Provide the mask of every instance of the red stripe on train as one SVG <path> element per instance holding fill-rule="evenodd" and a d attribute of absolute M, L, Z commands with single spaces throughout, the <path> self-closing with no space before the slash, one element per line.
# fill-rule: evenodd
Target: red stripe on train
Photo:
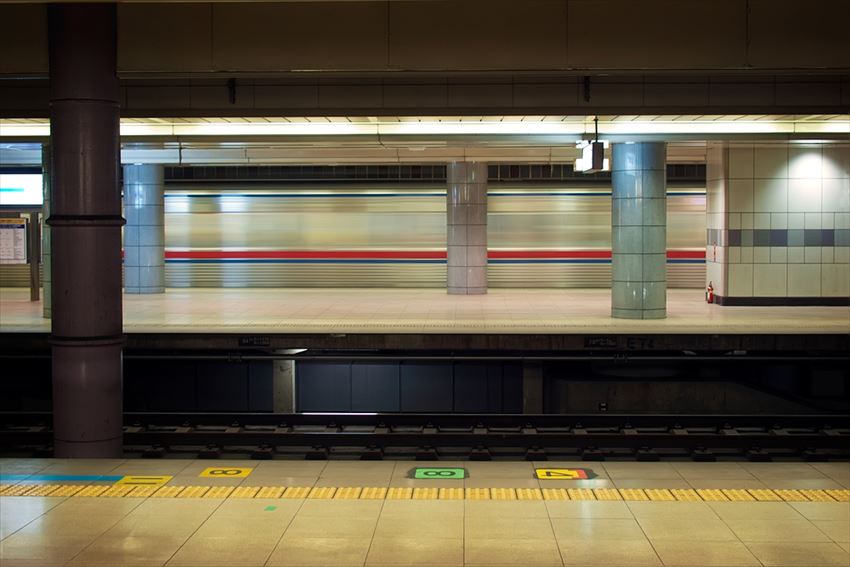
<path fill-rule="evenodd" d="M 243 251 L 165 251 L 165 258 L 170 259 L 446 259 L 446 251 L 362 251 L 350 250 L 316 251 L 293 250 L 289 251 L 266 251 L 247 250 Z M 601 250 L 576 250 L 554 251 L 550 250 L 512 251 L 490 250 L 487 258 L 496 259 L 611 259 L 611 251 Z M 705 259 L 705 251 L 669 250 L 666 255 L 670 259 Z"/>

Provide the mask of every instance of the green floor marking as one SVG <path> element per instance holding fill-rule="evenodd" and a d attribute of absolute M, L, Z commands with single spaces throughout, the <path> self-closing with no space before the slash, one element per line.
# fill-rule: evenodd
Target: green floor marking
<path fill-rule="evenodd" d="M 264 508 L 264 511 L 273 511 L 277 509 L 277 506 L 276 506 L 271 505 Z"/>
<path fill-rule="evenodd" d="M 409 476 L 414 479 L 427 479 L 431 480 L 436 479 L 463 479 L 468 477 L 465 468 L 430 468 L 418 467 L 413 469 L 412 469 Z"/>

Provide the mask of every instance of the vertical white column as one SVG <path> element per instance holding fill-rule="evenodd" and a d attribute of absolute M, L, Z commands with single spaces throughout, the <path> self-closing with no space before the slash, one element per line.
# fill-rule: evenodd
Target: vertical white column
<path fill-rule="evenodd" d="M 453 162 L 447 166 L 447 265 L 447 289 L 449 294 L 487 294 L 487 164 L 474 162 Z"/>
<path fill-rule="evenodd" d="M 125 275 L 124 288 L 126 293 L 137 294 L 163 293 L 165 289 L 164 250 L 164 168 L 160 165 L 126 165 L 124 169 L 124 210 L 127 223 L 124 229 L 124 271 Z"/>

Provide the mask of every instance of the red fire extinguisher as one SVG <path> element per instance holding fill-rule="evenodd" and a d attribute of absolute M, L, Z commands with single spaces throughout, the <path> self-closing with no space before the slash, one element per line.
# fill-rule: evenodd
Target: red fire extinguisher
<path fill-rule="evenodd" d="M 706 293 L 705 297 L 707 303 L 714 303 L 714 290 L 712 282 L 710 281 L 706 289 Z"/>

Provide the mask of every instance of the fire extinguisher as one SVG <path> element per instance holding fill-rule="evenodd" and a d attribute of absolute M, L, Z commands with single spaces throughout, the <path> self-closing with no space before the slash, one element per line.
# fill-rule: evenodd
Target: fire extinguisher
<path fill-rule="evenodd" d="M 710 281 L 706 289 L 706 295 L 705 293 L 706 302 L 709 303 L 714 303 L 714 290 L 712 282 Z"/>

